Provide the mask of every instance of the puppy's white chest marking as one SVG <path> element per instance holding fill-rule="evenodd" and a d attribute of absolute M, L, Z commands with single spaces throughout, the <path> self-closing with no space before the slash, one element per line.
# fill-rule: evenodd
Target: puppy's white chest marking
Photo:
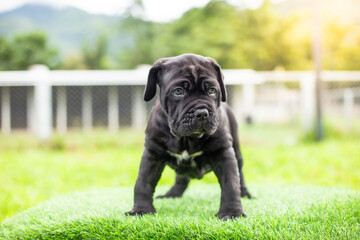
<path fill-rule="evenodd" d="M 190 161 L 190 165 L 193 167 L 196 167 L 196 162 L 193 160 L 197 157 L 202 155 L 203 153 L 203 151 L 196 152 L 190 155 L 189 154 L 187 150 L 185 150 L 180 154 L 174 153 L 170 151 L 167 151 L 169 154 L 170 155 L 176 158 L 177 162 L 177 165 L 179 165 L 183 163 L 189 163 Z"/>

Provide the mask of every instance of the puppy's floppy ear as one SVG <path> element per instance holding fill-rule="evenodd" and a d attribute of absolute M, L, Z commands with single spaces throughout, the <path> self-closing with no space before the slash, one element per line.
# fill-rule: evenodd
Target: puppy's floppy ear
<path fill-rule="evenodd" d="M 226 102 L 227 96 L 226 87 L 225 89 L 224 81 L 223 83 L 224 77 L 221 68 L 214 59 L 210 58 L 209 58 L 217 74 L 217 79 L 220 86 L 221 94 L 221 101 Z"/>
<path fill-rule="evenodd" d="M 144 99 L 145 101 L 149 101 L 155 96 L 156 92 L 156 88 L 158 83 L 159 83 L 158 74 L 161 69 L 161 64 L 158 62 L 154 64 L 150 70 L 148 76 L 147 84 L 144 93 Z"/>

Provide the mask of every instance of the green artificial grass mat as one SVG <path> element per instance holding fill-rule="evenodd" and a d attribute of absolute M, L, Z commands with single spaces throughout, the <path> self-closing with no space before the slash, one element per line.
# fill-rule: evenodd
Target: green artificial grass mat
<path fill-rule="evenodd" d="M 218 184 L 204 184 L 196 183 L 191 185 L 182 198 L 174 199 L 157 199 L 153 202 L 158 212 L 154 215 L 148 215 L 143 217 L 125 216 L 124 213 L 132 208 L 133 188 L 127 187 L 82 191 L 53 198 L 3 221 L 0 227 L 0 239 L 360 239 L 360 192 L 342 188 L 337 188 L 310 186 L 294 186 L 249 184 L 249 188 L 256 199 L 242 199 L 244 209 L 248 217 L 224 222 L 213 216 L 218 212 L 220 197 L 220 190 Z M 158 186 L 155 196 L 167 191 L 169 187 Z"/>

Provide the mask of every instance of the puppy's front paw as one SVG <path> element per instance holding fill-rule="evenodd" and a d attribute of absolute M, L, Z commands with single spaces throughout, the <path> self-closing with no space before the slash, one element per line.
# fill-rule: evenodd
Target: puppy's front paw
<path fill-rule="evenodd" d="M 230 219 L 234 219 L 242 217 L 246 217 L 246 214 L 241 210 L 235 209 L 233 210 L 223 210 L 225 211 L 220 210 L 216 215 L 219 219 L 226 221 Z"/>
<path fill-rule="evenodd" d="M 155 208 L 151 207 L 135 207 L 130 211 L 125 213 L 126 216 L 132 216 L 137 215 L 141 216 L 147 214 L 152 214 L 156 213 L 156 212 Z"/>

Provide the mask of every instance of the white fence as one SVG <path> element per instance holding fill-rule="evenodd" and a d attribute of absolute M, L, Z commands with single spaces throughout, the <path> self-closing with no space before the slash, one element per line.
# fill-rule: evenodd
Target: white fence
<path fill-rule="evenodd" d="M 36 133 L 41 140 L 50 138 L 54 128 L 58 133 L 65 133 L 68 128 L 68 109 L 67 88 L 81 85 L 81 92 L 75 93 L 81 97 L 81 125 L 84 130 L 90 130 L 93 126 L 93 117 L 97 116 L 93 111 L 93 98 L 92 89 L 102 86 L 107 88 L 106 95 L 106 104 L 100 106 L 106 110 L 106 124 L 109 130 L 115 131 L 121 126 L 119 110 L 119 92 L 116 87 L 123 87 L 128 86 L 131 91 L 130 97 L 131 101 L 127 102 L 131 119 L 131 126 L 135 128 L 142 128 L 145 124 L 149 106 L 143 100 L 142 95 L 149 68 L 143 68 L 135 70 L 112 70 L 100 71 L 96 70 L 82 71 L 50 71 L 45 67 L 41 66 L 28 71 L 0 72 L 1 132 L 8 135 L 12 130 L 12 110 L 10 88 L 22 86 L 26 88 L 26 99 L 25 103 L 26 127 L 28 131 Z M 315 91 L 314 73 L 305 71 L 287 72 L 282 71 L 266 72 L 256 72 L 252 70 L 224 70 L 225 81 L 229 88 L 230 102 L 239 121 L 250 118 L 258 122 L 277 122 L 292 119 L 299 118 L 303 129 L 307 131 L 311 129 L 314 119 Z M 356 99 L 360 99 L 360 71 L 323 71 L 322 76 L 324 83 L 338 83 L 343 86 L 334 89 L 326 88 L 323 99 L 333 99 L 342 109 L 343 115 L 349 126 L 360 110 Z M 345 82 L 350 83 L 347 88 Z"/>

